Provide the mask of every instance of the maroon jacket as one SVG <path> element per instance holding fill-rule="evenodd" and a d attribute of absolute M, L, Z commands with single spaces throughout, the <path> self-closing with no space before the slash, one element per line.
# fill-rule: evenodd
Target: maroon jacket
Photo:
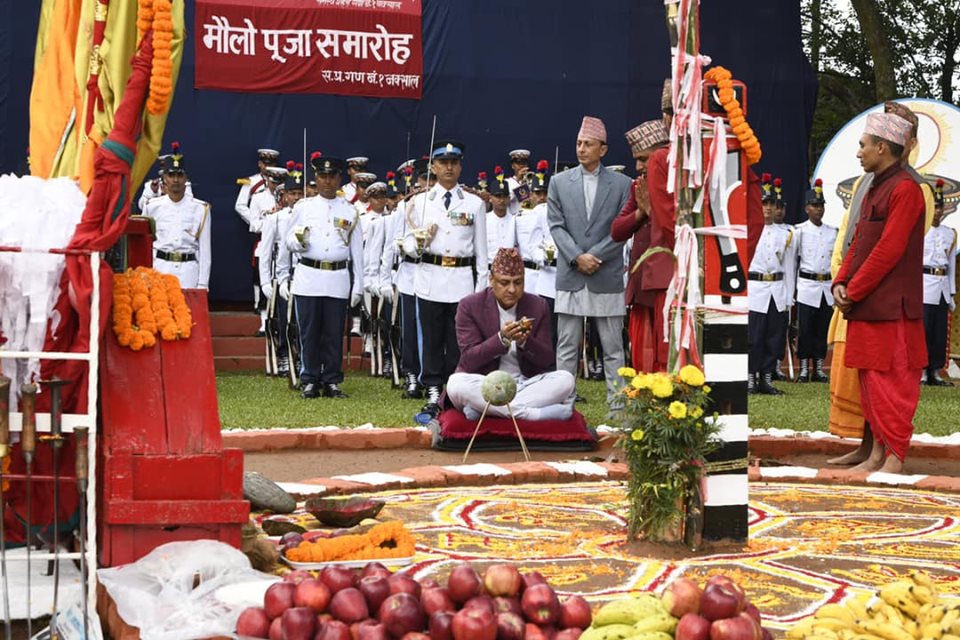
<path fill-rule="evenodd" d="M 651 227 L 648 216 L 643 223 L 637 224 L 635 215 L 638 208 L 634 191 L 632 188 L 627 202 L 611 226 L 611 238 L 617 242 L 625 242 L 632 237 L 633 241 L 631 249 L 629 262 L 626 266 L 628 273 L 628 278 L 625 296 L 625 304 L 632 305 L 653 306 L 656 293 L 643 290 L 642 285 L 643 270 L 642 265 L 633 270 L 638 259 L 650 247 L 650 239 Z"/>
<path fill-rule="evenodd" d="M 456 315 L 456 331 L 460 354 L 457 372 L 481 374 L 487 374 L 499 368 L 500 358 L 508 352 L 500 340 L 498 334 L 501 328 L 498 304 L 490 288 L 463 298 L 459 303 Z M 517 349 L 519 363 L 522 374 L 528 378 L 555 369 L 555 355 L 552 344 L 550 313 L 546 302 L 537 295 L 525 293 L 516 305 L 518 319 L 525 316 L 534 320 L 532 330 L 523 347 Z"/>

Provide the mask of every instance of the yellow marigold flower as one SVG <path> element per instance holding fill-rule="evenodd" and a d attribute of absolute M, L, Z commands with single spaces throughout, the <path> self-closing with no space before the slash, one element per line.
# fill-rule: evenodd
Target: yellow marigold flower
<path fill-rule="evenodd" d="M 700 407 L 693 407 L 690 411 L 690 416 L 695 419 L 700 418 L 703 414 L 703 409 Z"/>
<path fill-rule="evenodd" d="M 641 429 L 635 429 L 631 434 L 631 439 L 635 441 L 640 441 L 644 438 L 645 432 Z"/>
<path fill-rule="evenodd" d="M 643 373 L 634 377 L 631 382 L 631 386 L 637 389 L 647 389 L 651 387 L 651 378 L 650 374 L 643 374 Z"/>
<path fill-rule="evenodd" d="M 708 385 L 704 385 L 703 388 L 703 392 L 709 394 L 711 391 L 711 387 Z"/>
<path fill-rule="evenodd" d="M 636 377 L 637 373 L 634 368 L 625 366 L 618 368 L 617 372 L 619 376 L 626 378 L 631 378 Z"/>
<path fill-rule="evenodd" d="M 650 388 L 654 396 L 660 398 L 669 398 L 673 393 L 674 388 L 672 382 L 669 377 L 663 376 L 655 377 L 650 386 Z"/>
<path fill-rule="evenodd" d="M 699 368 L 694 365 L 686 365 L 680 369 L 679 374 L 681 381 L 691 386 L 698 387 L 703 385 L 705 381 L 705 377 L 703 372 Z"/>
<path fill-rule="evenodd" d="M 668 407 L 669 416 L 673 419 L 684 419 L 687 415 L 687 405 L 679 401 L 673 401 Z"/>

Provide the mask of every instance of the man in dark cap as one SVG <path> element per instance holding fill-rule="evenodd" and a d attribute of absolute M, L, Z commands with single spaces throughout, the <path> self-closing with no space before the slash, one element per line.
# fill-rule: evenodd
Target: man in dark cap
<path fill-rule="evenodd" d="M 945 212 L 944 181 L 938 178 L 934 192 L 935 209 L 932 225 L 924 237 L 923 274 L 924 300 L 924 325 L 929 361 L 923 375 L 923 383 L 932 386 L 952 386 L 952 382 L 942 379 L 939 372 L 946 365 L 948 317 L 955 309 L 956 282 L 957 230 L 941 225 Z"/>
<path fill-rule="evenodd" d="M 359 199 L 359 191 L 357 187 L 356 176 L 361 173 L 365 173 L 367 168 L 368 158 L 361 156 L 355 156 L 346 159 L 347 182 L 342 186 L 343 196 L 347 202 L 353 204 Z"/>

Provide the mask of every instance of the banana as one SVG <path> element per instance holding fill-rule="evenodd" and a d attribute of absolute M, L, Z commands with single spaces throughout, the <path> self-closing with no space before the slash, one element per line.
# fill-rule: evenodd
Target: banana
<path fill-rule="evenodd" d="M 855 619 L 869 618 L 869 614 L 867 611 L 867 604 L 872 597 L 872 594 L 861 594 L 851 598 L 847 599 L 844 604 L 852 613 Z"/>
<path fill-rule="evenodd" d="M 885 617 L 888 622 L 895 624 L 902 627 L 905 621 L 903 614 L 896 608 L 885 602 L 881 602 L 879 606 Z"/>
<path fill-rule="evenodd" d="M 889 594 L 881 596 L 887 603 L 912 619 L 917 619 L 921 606 L 916 600 L 910 597 L 895 596 Z"/>
<path fill-rule="evenodd" d="M 944 617 L 947 611 L 947 607 L 942 604 L 938 604 L 933 606 L 929 611 L 926 616 L 926 622 L 940 622 Z"/>
<path fill-rule="evenodd" d="M 960 635 L 954 634 L 943 634 L 940 640 L 960 640 Z"/>
<path fill-rule="evenodd" d="M 819 617 L 814 620 L 813 629 L 816 630 L 826 629 L 834 632 L 838 632 L 844 629 L 855 629 L 855 622 L 850 620 L 826 617 Z"/>
<path fill-rule="evenodd" d="M 610 624 L 604 626 L 596 627 L 592 627 L 586 630 L 580 637 L 585 640 L 625 640 L 634 636 L 635 632 L 633 626 L 624 624 Z"/>
<path fill-rule="evenodd" d="M 812 616 L 803 619 L 798 622 L 786 632 L 785 637 L 793 640 L 799 640 L 808 636 L 811 632 L 815 620 Z"/>
<path fill-rule="evenodd" d="M 673 640 L 673 635 L 668 633 L 656 631 L 658 632 L 646 632 L 635 635 L 629 637 L 629 640 Z"/>
<path fill-rule="evenodd" d="M 912 620 L 908 620 L 903 625 L 904 629 L 909 633 L 917 640 L 921 640 L 922 635 L 920 625 L 916 621 Z"/>
<path fill-rule="evenodd" d="M 667 614 L 662 615 L 650 615 L 634 624 L 635 633 L 639 634 L 659 632 L 663 632 L 672 635 L 676 628 L 678 623 L 677 619 Z"/>
<path fill-rule="evenodd" d="M 917 585 L 913 585 L 908 589 L 913 598 L 923 604 L 936 604 L 939 600 L 939 595 L 935 590 L 925 586 Z"/>
<path fill-rule="evenodd" d="M 839 635 L 837 631 L 825 627 L 819 626 L 815 624 L 810 634 L 805 638 L 817 637 L 824 638 L 828 638 L 832 640 L 839 640 Z"/>
<path fill-rule="evenodd" d="M 856 616 L 852 610 L 846 606 L 835 603 L 829 603 L 820 607 L 814 615 L 815 619 L 832 618 L 846 621 L 851 624 L 856 621 Z"/>
<path fill-rule="evenodd" d="M 936 587 L 935 583 L 929 575 L 922 571 L 914 569 L 915 570 L 910 570 L 908 574 L 911 580 L 917 585 L 929 588 L 932 592 L 936 593 Z"/>
<path fill-rule="evenodd" d="M 860 633 L 856 635 L 850 640 L 885 640 L 879 636 L 872 634 L 864 633 Z"/>
<path fill-rule="evenodd" d="M 903 629 L 892 623 L 880 623 L 870 620 L 862 620 L 857 622 L 857 626 L 864 632 L 879 636 L 887 640 L 914 640 L 913 636 Z"/>
<path fill-rule="evenodd" d="M 632 625 L 649 616 L 664 612 L 659 599 L 650 594 L 644 594 L 634 598 L 625 598 L 612 601 L 605 604 L 598 610 L 593 619 L 593 626 L 599 627 L 614 624 Z"/>
<path fill-rule="evenodd" d="M 960 635 L 959 630 L 960 632 L 960 607 L 954 607 L 946 611 L 940 621 L 941 626 L 945 631 L 949 630 L 951 634 Z"/>
<path fill-rule="evenodd" d="M 929 623 L 921 628 L 922 637 L 926 638 L 930 638 L 934 640 L 938 640 L 942 637 L 944 630 L 940 623 L 934 623 Z"/>

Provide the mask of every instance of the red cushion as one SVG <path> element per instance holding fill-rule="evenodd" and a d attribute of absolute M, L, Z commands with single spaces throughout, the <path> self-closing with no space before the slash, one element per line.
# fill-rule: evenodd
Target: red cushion
<path fill-rule="evenodd" d="M 517 425 L 525 439 L 555 442 L 578 441 L 595 441 L 594 437 L 587 427 L 586 421 L 582 414 L 575 410 L 568 420 L 545 420 L 541 421 L 517 420 Z M 441 412 L 438 418 L 442 439 L 470 439 L 478 422 L 467 419 L 459 410 L 450 408 Z M 484 436 L 497 437 L 515 437 L 516 433 L 513 423 L 509 418 L 498 418 L 486 417 L 477 435 L 478 439 Z"/>

